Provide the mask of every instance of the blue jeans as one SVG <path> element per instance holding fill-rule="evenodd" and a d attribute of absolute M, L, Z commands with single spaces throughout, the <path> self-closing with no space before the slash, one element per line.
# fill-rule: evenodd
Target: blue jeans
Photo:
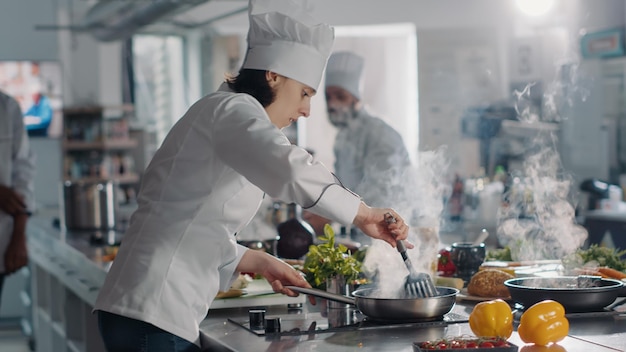
<path fill-rule="evenodd" d="M 99 328 L 101 336 L 107 351 L 116 352 L 130 351 L 153 352 L 198 352 L 202 350 L 196 345 L 188 341 L 148 323 L 130 318 L 103 311 L 97 311 Z"/>

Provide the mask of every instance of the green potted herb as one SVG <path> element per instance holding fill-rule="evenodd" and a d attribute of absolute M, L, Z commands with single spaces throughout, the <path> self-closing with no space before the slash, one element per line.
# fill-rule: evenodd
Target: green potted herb
<path fill-rule="evenodd" d="M 326 224 L 324 228 L 324 236 L 319 237 L 320 243 L 316 245 L 311 245 L 305 259 L 303 270 L 305 272 L 307 280 L 313 287 L 326 290 L 327 288 L 327 280 L 337 278 L 345 279 L 346 285 L 353 285 L 356 281 L 361 273 L 361 262 L 354 256 L 350 252 L 345 245 L 335 243 L 335 233 L 330 225 Z"/>

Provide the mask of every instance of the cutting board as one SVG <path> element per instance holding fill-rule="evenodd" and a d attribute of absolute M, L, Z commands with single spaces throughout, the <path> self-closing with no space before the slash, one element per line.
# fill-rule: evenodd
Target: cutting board
<path fill-rule="evenodd" d="M 282 305 L 304 303 L 306 299 L 306 295 L 300 295 L 297 297 L 291 297 L 281 294 L 274 293 L 268 281 L 264 279 L 259 279 L 255 280 L 252 280 L 244 290 L 244 294 L 238 297 L 218 299 L 214 300 L 210 307 L 211 310 L 215 309 L 219 309 L 243 307 L 264 306 Z"/>

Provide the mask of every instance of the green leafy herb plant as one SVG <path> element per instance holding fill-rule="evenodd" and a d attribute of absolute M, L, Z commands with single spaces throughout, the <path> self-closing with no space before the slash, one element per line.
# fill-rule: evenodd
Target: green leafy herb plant
<path fill-rule="evenodd" d="M 612 248 L 600 246 L 594 244 L 585 249 L 577 249 L 576 252 L 567 256 L 562 260 L 565 267 L 569 269 L 572 268 L 581 267 L 588 263 L 593 263 L 598 266 L 605 266 L 620 271 L 624 271 L 626 268 L 626 260 L 620 259 L 626 255 L 626 250 L 621 250 L 617 248 Z"/>
<path fill-rule="evenodd" d="M 351 254 L 347 247 L 341 244 L 336 244 L 335 239 L 335 233 L 330 225 L 326 224 L 324 228 L 324 236 L 319 237 L 320 243 L 316 245 L 311 245 L 305 259 L 303 270 L 305 272 L 307 280 L 313 287 L 325 289 L 326 280 L 333 277 L 339 276 L 343 276 L 348 284 L 356 281 L 361 271 L 361 262 Z"/>
<path fill-rule="evenodd" d="M 509 246 L 505 246 L 504 248 L 494 249 L 489 250 L 487 251 L 485 260 L 498 261 L 513 261 L 511 253 L 511 250 Z"/>

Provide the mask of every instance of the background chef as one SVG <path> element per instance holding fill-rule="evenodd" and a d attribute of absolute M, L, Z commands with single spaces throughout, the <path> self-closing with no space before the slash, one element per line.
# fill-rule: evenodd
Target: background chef
<path fill-rule="evenodd" d="M 409 203 L 401 199 L 405 189 L 409 184 L 407 180 L 411 167 L 411 161 L 400 134 L 382 119 L 374 116 L 366 109 L 362 96 L 364 58 L 352 52 L 340 51 L 332 54 L 328 61 L 325 77 L 325 95 L 329 120 L 338 130 L 334 144 L 335 166 L 335 173 L 343 185 L 359 194 L 366 203 L 374 206 L 385 207 L 392 205 L 403 214 L 410 214 L 411 209 L 398 209 L 398 205 L 407 208 Z M 371 240 L 360 231 L 356 231 L 354 240 L 367 244 Z"/>
<path fill-rule="evenodd" d="M 4 277 L 14 273 L 28 263 L 28 258 L 26 238 L 26 228 L 29 214 L 34 210 L 35 202 L 34 193 L 35 156 L 29 146 L 29 141 L 24 124 L 21 109 L 18 102 L 10 96 L 0 91 L 0 297 L 1 299 Z"/>
<path fill-rule="evenodd" d="M 275 291 L 290 295 L 297 295 L 283 286 L 287 284 L 310 287 L 296 270 L 273 256 L 237 245 L 234 236 L 254 216 L 264 194 L 288 202 L 294 202 L 320 215 L 343 224 L 353 224 L 372 237 L 383 239 L 394 246 L 396 238 L 405 239 L 409 230 L 403 219 L 392 209 L 370 208 L 355 194 L 340 185 L 324 165 L 313 161 L 309 153 L 300 147 L 291 145 L 280 129 L 309 114 L 311 97 L 315 94 L 334 39 L 333 27 L 313 21 L 306 14 L 305 2 L 300 0 L 251 0 L 249 10 L 248 50 L 241 71 L 221 86 L 218 91 L 197 101 L 174 126 L 147 167 L 138 196 L 138 208 L 131 218 L 129 227 L 95 304 L 103 340 L 109 350 L 152 350 L 153 345 L 162 349 L 171 343 L 171 350 L 199 351 L 199 326 L 218 290 L 227 290 L 239 272 L 258 272 L 268 279 Z M 386 211 L 399 218 L 397 223 L 389 225 L 384 221 Z"/>

